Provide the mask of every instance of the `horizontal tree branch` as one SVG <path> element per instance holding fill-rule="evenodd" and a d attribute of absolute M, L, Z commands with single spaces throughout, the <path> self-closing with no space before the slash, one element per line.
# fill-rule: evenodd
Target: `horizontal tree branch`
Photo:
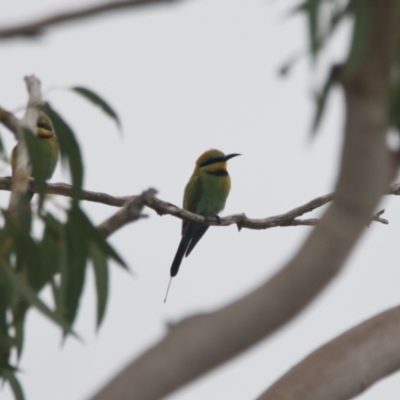
<path fill-rule="evenodd" d="M 377 381 L 400 369 L 400 305 L 374 317 L 351 329 L 315 351 L 289 371 L 260 396 L 258 400 L 336 400 L 349 399 L 361 393 Z"/>
<path fill-rule="evenodd" d="M 110 236 L 113 233 L 125 225 L 129 223 L 137 220 L 141 218 L 146 218 L 147 216 L 142 214 L 142 210 L 148 200 L 152 198 L 157 192 L 153 189 L 149 189 L 140 195 L 133 198 L 124 205 L 120 210 L 97 227 L 100 232 L 106 237 Z"/>
<path fill-rule="evenodd" d="M 42 34 L 50 27 L 95 16 L 114 11 L 132 8 L 139 6 L 154 4 L 171 3 L 175 3 L 180 0 L 117 0 L 104 3 L 104 2 L 76 10 L 60 12 L 56 14 L 34 21 L 0 29 L 0 39 L 22 36 L 29 37 L 34 37 Z"/>
<path fill-rule="evenodd" d="M 86 190 L 82 191 L 81 199 L 83 200 L 100 203 L 111 206 L 119 207 L 123 206 L 131 200 L 137 196 L 112 196 L 108 194 L 100 192 L 94 192 Z M 47 187 L 46 193 L 51 194 L 59 195 L 67 197 L 72 197 L 72 186 L 68 184 L 62 183 L 55 183 L 53 184 L 48 184 Z M 0 190 L 6 191 L 10 191 L 11 187 L 12 177 L 0 177 Z M 34 179 L 30 179 L 29 187 L 29 191 L 37 193 L 38 191 L 33 180 Z"/>
<path fill-rule="evenodd" d="M 237 214 L 224 217 L 206 217 L 187 211 L 168 202 L 163 201 L 155 197 L 154 195 L 144 197 L 144 205 L 154 210 L 160 215 L 171 215 L 186 221 L 199 223 L 214 226 L 227 226 L 236 224 L 239 230 L 243 228 L 260 230 L 277 227 L 300 226 L 314 226 L 318 223 L 318 219 L 314 218 L 308 219 L 301 219 L 297 218 L 322 206 L 332 201 L 334 196 L 332 193 L 327 195 L 321 196 L 301 206 L 293 209 L 283 214 L 266 218 L 258 219 L 249 218 L 244 214 Z M 82 200 L 100 203 L 107 205 L 118 207 L 123 207 L 134 200 L 139 197 L 143 200 L 143 194 L 139 196 L 113 196 L 105 193 L 83 190 L 81 196 Z M 70 197 L 72 192 L 72 186 L 64 183 L 55 183 L 47 185 L 47 193 L 52 194 Z M 12 177 L 0 177 L 0 190 L 10 191 L 11 187 Z M 385 224 L 389 224 L 387 220 L 381 217 L 384 209 L 372 216 L 371 220 Z M 400 195 L 400 182 L 391 186 L 386 194 Z M 31 178 L 29 185 L 29 190 L 33 192 L 37 192 L 34 182 Z"/>

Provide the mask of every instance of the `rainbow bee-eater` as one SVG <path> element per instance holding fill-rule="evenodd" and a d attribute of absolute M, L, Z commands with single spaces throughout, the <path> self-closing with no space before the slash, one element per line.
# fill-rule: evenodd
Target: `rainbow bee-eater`
<path fill-rule="evenodd" d="M 226 155 L 222 152 L 216 149 L 212 149 L 205 152 L 197 159 L 194 171 L 187 184 L 184 193 L 183 208 L 191 212 L 205 216 L 217 216 L 219 212 L 223 210 L 231 187 L 231 181 L 227 169 L 227 161 L 232 158 L 241 155 L 236 153 Z M 182 226 L 182 237 L 176 254 L 171 266 L 170 272 L 171 278 L 177 275 L 181 263 L 184 256 L 188 256 L 210 226 L 183 221 Z"/>
<path fill-rule="evenodd" d="M 56 168 L 59 157 L 59 144 L 50 121 L 45 114 L 41 113 L 39 116 L 37 123 L 36 135 L 41 152 L 42 158 L 40 166 L 45 180 L 49 180 L 52 176 Z M 17 144 L 13 149 L 11 155 L 11 159 L 12 175 L 14 175 L 16 168 L 17 157 L 19 146 L 18 142 Z M 28 197 L 32 197 L 34 193 L 27 193 Z"/>

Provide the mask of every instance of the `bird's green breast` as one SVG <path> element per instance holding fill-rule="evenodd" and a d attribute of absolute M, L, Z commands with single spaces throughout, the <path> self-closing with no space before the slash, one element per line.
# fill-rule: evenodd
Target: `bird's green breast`
<path fill-rule="evenodd" d="M 54 136 L 50 138 L 44 138 L 38 139 L 42 150 L 43 158 L 43 162 L 42 167 L 44 171 L 45 177 L 45 181 L 51 178 L 56 168 L 59 156 L 59 148 L 57 139 Z"/>
<path fill-rule="evenodd" d="M 224 209 L 227 197 L 229 193 L 231 184 L 229 175 L 207 174 L 201 174 L 199 181 L 201 187 L 199 199 L 194 211 L 195 213 L 207 216 L 214 216 Z"/>
<path fill-rule="evenodd" d="M 40 167 L 42 170 L 44 175 L 44 179 L 47 180 L 51 178 L 56 168 L 59 156 L 59 147 L 58 142 L 55 136 L 50 137 L 42 138 L 37 138 L 39 146 L 41 157 L 41 162 Z M 15 171 L 16 165 L 16 161 L 19 145 L 17 144 L 13 150 L 11 158 L 12 170 Z"/>

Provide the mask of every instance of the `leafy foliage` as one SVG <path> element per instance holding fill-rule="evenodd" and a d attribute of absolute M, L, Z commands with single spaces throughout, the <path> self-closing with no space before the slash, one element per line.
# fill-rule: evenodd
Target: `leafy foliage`
<path fill-rule="evenodd" d="M 51 120 L 59 142 L 63 167 L 68 168 L 71 174 L 73 187 L 72 198 L 63 220 L 46 209 L 46 182 L 40 166 L 43 155 L 38 144 L 38 139 L 31 131 L 24 129 L 21 137 L 26 143 L 35 184 L 40 196 L 38 211 L 31 207 L 31 196 L 27 194 L 21 196 L 16 212 L 1 210 L 4 222 L 0 230 L 0 377 L 8 381 L 17 400 L 24 400 L 24 394 L 16 376 L 17 367 L 10 364 L 10 354 L 16 350 L 19 359 L 23 349 L 26 314 L 30 307 L 35 307 L 61 328 L 64 335 L 76 335 L 72 328 L 77 315 L 87 268 L 90 264 L 94 267 L 98 305 L 97 310 L 97 329 L 104 319 L 108 295 L 108 264 L 111 259 L 127 269 L 126 264 L 100 233 L 80 207 L 79 201 L 83 183 L 83 164 L 78 142 L 72 129 L 48 103 L 40 108 Z M 39 295 L 45 286 L 51 286 L 55 307 L 51 308 L 42 301 Z M 32 227 L 37 218 L 43 226 L 42 236 L 34 235 Z"/>
<path fill-rule="evenodd" d="M 115 121 L 119 129 L 121 129 L 121 124 L 120 120 L 118 116 L 112 107 L 102 98 L 91 90 L 87 88 L 83 87 L 74 87 L 70 89 L 79 94 L 94 104 L 99 107 L 110 117 Z"/>
<path fill-rule="evenodd" d="M 334 33 L 340 22 L 342 22 L 345 16 L 349 15 L 350 8 L 354 0 L 346 2 L 335 0 L 304 0 L 299 6 L 294 9 L 294 13 L 300 12 L 305 14 L 308 21 L 309 45 L 310 53 L 314 61 L 315 61 L 319 53 Z"/>
<path fill-rule="evenodd" d="M 73 132 L 69 126 L 55 110 L 47 103 L 41 107 L 42 111 L 49 117 L 54 127 L 59 143 L 61 155 L 61 159 L 64 167 L 69 167 L 72 178 L 72 197 L 74 202 L 78 201 L 80 197 L 83 183 L 83 164 L 80 149 Z"/>
<path fill-rule="evenodd" d="M 293 11 L 304 13 L 308 21 L 309 41 L 309 48 L 312 59 L 315 63 L 322 49 L 326 46 L 328 41 L 333 35 L 342 22 L 347 18 L 351 18 L 353 22 L 353 28 L 352 39 L 348 57 L 346 62 L 341 69 L 334 65 L 328 74 L 320 92 L 316 97 L 315 115 L 313 120 L 312 129 L 313 134 L 317 131 L 323 116 L 327 99 L 334 84 L 339 78 L 343 80 L 348 78 L 356 72 L 365 53 L 366 44 L 368 41 L 371 28 L 372 14 L 371 5 L 367 2 L 363 0 L 305 0 Z"/>

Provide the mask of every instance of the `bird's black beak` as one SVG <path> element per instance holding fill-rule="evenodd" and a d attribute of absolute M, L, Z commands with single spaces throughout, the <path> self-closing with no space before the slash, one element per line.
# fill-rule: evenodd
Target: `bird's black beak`
<path fill-rule="evenodd" d="M 222 159 L 223 161 L 227 161 L 232 158 L 238 156 L 242 155 L 237 153 L 233 153 L 231 154 L 225 155 Z"/>

